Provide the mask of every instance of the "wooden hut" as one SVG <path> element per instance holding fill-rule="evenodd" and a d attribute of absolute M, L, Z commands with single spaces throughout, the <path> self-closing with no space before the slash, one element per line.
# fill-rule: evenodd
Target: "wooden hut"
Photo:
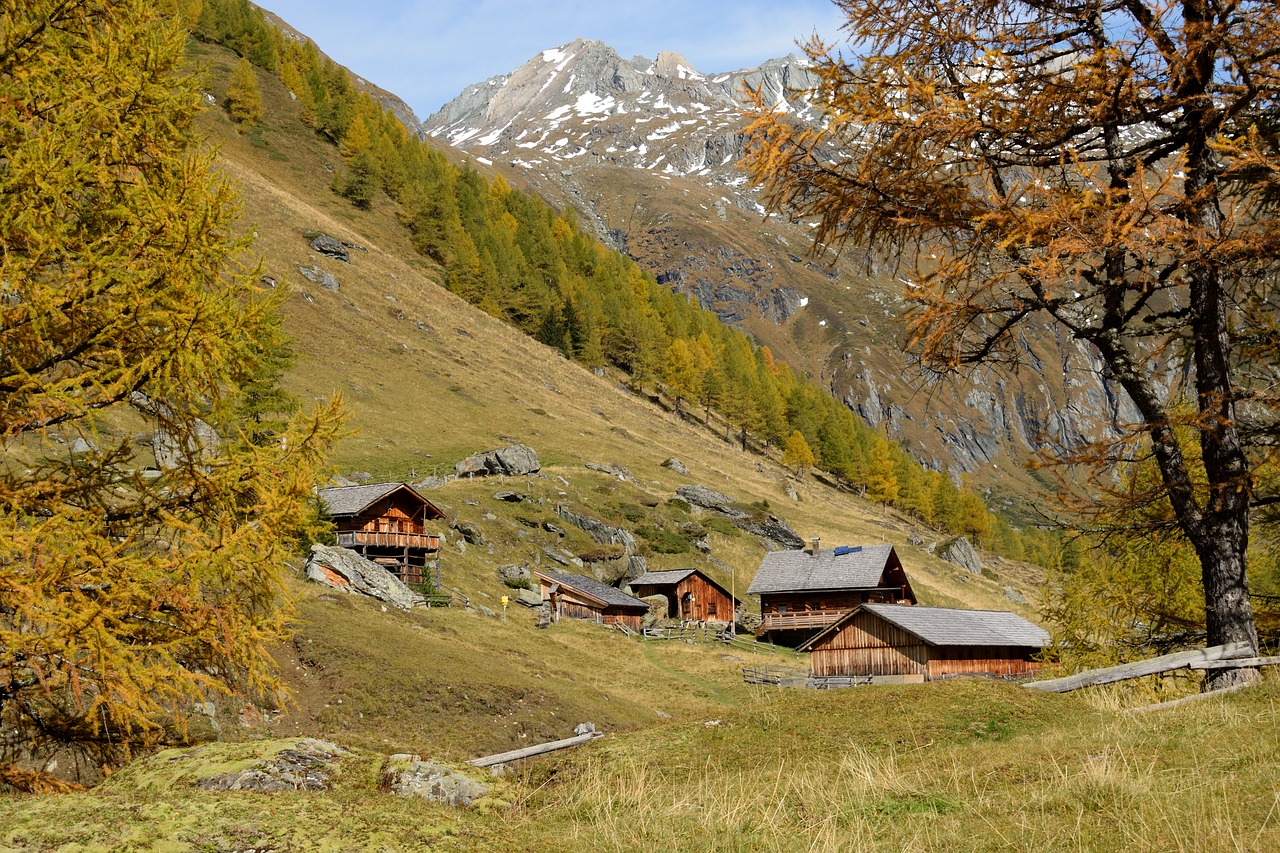
<path fill-rule="evenodd" d="M 962 675 L 984 675 L 998 677 L 1032 675 L 1042 664 L 1032 659 L 1050 639 L 1048 633 L 1015 613 L 870 603 L 860 605 L 801 645 L 798 650 L 810 652 L 814 677 L 875 677 L 905 681 L 923 681 Z"/>
<path fill-rule="evenodd" d="M 729 591 L 696 568 L 650 572 L 642 575 L 629 582 L 632 592 L 638 596 L 664 595 L 668 600 L 668 618 L 709 622 L 732 622 L 738 601 Z"/>
<path fill-rule="evenodd" d="M 405 483 L 380 483 L 364 485 L 321 489 L 318 494 L 327 513 L 335 523 L 337 544 L 384 566 L 405 583 L 423 583 L 427 564 L 439 556 L 440 537 L 425 530 L 428 521 L 443 519 L 444 515 L 438 508 Z"/>
<path fill-rule="evenodd" d="M 773 552 L 766 554 L 747 592 L 760 595 L 762 623 L 758 632 L 786 642 L 799 642 L 831 624 L 857 606 L 869 602 L 915 604 L 916 597 L 893 545 L 849 546 L 821 549 L 816 538 L 808 550 Z"/>
<path fill-rule="evenodd" d="M 532 574 L 539 580 L 542 601 L 549 605 L 554 618 L 558 621 L 561 616 L 594 621 L 601 624 L 621 623 L 633 630 L 640 631 L 644 617 L 650 608 L 647 603 L 616 588 L 591 578 L 575 574 L 534 570 Z"/>

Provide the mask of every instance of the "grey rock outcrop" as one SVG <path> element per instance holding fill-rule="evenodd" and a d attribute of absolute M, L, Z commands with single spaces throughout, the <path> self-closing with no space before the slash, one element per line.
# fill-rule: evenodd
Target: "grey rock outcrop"
<path fill-rule="evenodd" d="M 624 529 L 610 525 L 596 519 L 576 513 L 563 506 L 557 506 L 557 513 L 565 521 L 583 530 L 597 543 L 621 545 L 624 550 L 624 555 L 629 556 L 633 554 L 637 547 L 636 539 L 632 533 Z"/>
<path fill-rule="evenodd" d="M 474 454 L 457 463 L 455 470 L 458 475 L 474 474 L 479 475 L 524 475 L 538 472 L 541 467 L 540 460 L 533 449 L 523 444 L 515 444 L 506 447 Z"/>
<path fill-rule="evenodd" d="M 983 567 L 980 557 L 971 542 L 964 535 L 956 539 L 943 548 L 939 555 L 943 559 L 975 574 L 982 574 Z"/>
<path fill-rule="evenodd" d="M 690 474 L 688 469 L 677 457 L 670 457 L 660 464 L 678 474 L 685 475 Z"/>
<path fill-rule="evenodd" d="M 309 579 L 342 591 L 366 595 L 406 610 L 424 603 L 423 597 L 409 588 L 383 567 L 364 558 L 354 552 L 344 548 L 316 544 L 312 546 L 312 551 L 306 567 L 306 574 Z"/>
<path fill-rule="evenodd" d="M 340 291 L 340 283 L 337 277 L 330 273 L 317 267 L 311 266 L 299 266 L 298 271 L 303 277 L 329 291 L 336 292 Z"/>
<path fill-rule="evenodd" d="M 529 608 L 538 608 L 542 606 L 542 600 L 540 594 L 536 591 L 528 589 L 521 589 L 516 591 L 515 596 L 516 603 Z"/>
<path fill-rule="evenodd" d="M 500 501 L 512 503 L 520 503 L 527 499 L 528 495 L 512 491 L 503 490 L 494 493 L 493 498 Z"/>
<path fill-rule="evenodd" d="M 694 506 L 715 511 L 727 517 L 736 519 L 745 518 L 748 514 L 732 506 L 734 502 L 731 498 L 704 486 L 698 485 L 679 486 L 676 491 L 677 496 Z"/>
<path fill-rule="evenodd" d="M 346 263 L 350 263 L 350 256 L 347 246 L 341 241 L 323 233 L 318 235 L 311 241 L 310 245 L 313 250 L 319 253 Z"/>
<path fill-rule="evenodd" d="M 312 738 L 301 738 L 276 754 L 238 770 L 197 779 L 192 783 L 194 787 L 216 791 L 249 791 L 263 793 L 283 791 L 320 791 L 330 787 L 332 773 L 330 765 L 350 752 L 333 743 Z M 200 748 L 195 748 L 184 755 L 197 756 Z M 180 756 L 173 760 L 181 761 L 185 756 Z"/>
<path fill-rule="evenodd" d="M 531 574 L 527 564 L 506 564 L 499 567 L 495 570 L 498 580 L 510 587 L 527 587 L 531 581 Z"/>
<path fill-rule="evenodd" d="M 416 797 L 453 806 L 468 806 L 489 793 L 490 786 L 443 765 L 424 760 L 418 755 L 399 754 L 390 756 L 382 770 L 379 785 L 380 789 L 401 797 Z"/>
<path fill-rule="evenodd" d="M 760 518 L 745 518 L 736 522 L 739 527 L 785 550 L 794 550 L 803 548 L 806 543 L 786 522 L 774 515 L 770 514 Z"/>
<path fill-rule="evenodd" d="M 451 527 L 462 536 L 465 542 L 474 545 L 482 546 L 488 544 L 481 530 L 472 523 L 463 521 L 457 521 Z"/>
<path fill-rule="evenodd" d="M 630 481 L 632 477 L 628 469 L 615 463 L 606 465 L 592 462 L 587 462 L 584 467 L 599 472 L 604 473 L 623 481 Z"/>

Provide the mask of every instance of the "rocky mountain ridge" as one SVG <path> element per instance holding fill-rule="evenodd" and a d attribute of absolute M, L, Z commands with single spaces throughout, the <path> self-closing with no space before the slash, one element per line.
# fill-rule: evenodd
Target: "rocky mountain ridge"
<path fill-rule="evenodd" d="M 732 73 L 704 74 L 676 52 L 626 60 L 604 43 L 581 39 L 538 53 L 520 68 L 470 87 L 421 125 L 423 132 L 510 176 L 555 204 L 574 207 L 604 241 L 627 253 L 664 283 L 717 313 L 722 321 L 745 329 L 793 364 L 817 376 L 864 419 L 907 447 L 928 466 L 1025 494 L 1035 488 L 1022 466 L 1032 453 L 1046 447 L 1072 448 L 1117 428 L 1133 410 L 1128 400 L 1099 373 L 1099 364 L 1085 346 L 1052 333 L 1022 341 L 1024 368 L 1017 376 L 983 373 L 944 383 L 921 373 L 901 351 L 902 284 L 892 260 L 850 252 L 839 258 L 811 255 L 808 226 L 767 214 L 735 164 L 743 155 L 744 97 L 748 87 L 801 122 L 820 122 L 820 113 L 804 93 L 818 82 L 806 58 L 792 55 Z"/>

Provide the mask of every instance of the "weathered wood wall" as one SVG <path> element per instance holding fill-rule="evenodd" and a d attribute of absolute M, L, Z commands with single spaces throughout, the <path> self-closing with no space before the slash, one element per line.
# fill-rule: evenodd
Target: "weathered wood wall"
<path fill-rule="evenodd" d="M 925 673 L 928 659 L 926 647 L 918 638 L 880 619 L 870 612 L 862 612 L 853 617 L 849 623 L 811 652 L 811 663 L 814 676 L 861 675 L 912 675 Z"/>
<path fill-rule="evenodd" d="M 1034 673 L 1042 665 L 1032 659 L 1037 649 L 1018 647 L 964 646 L 930 646 L 915 636 L 883 620 L 874 614 L 863 611 L 836 633 L 810 652 L 814 676 L 920 675 L 927 679 L 964 675 L 1015 676 Z"/>
<path fill-rule="evenodd" d="M 732 598 L 697 573 L 684 578 L 675 588 L 676 604 L 676 617 L 700 621 L 731 621 L 733 612 Z M 692 595 L 692 600 L 686 600 L 687 595 Z"/>

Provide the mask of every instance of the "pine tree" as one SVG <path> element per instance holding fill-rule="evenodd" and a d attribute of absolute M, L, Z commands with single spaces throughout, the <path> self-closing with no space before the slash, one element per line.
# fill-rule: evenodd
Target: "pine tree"
<path fill-rule="evenodd" d="M 782 464 L 794 469 L 798 475 L 802 475 L 815 465 L 815 457 L 808 443 L 801 432 L 797 430 L 792 432 L 785 442 Z"/>
<path fill-rule="evenodd" d="M 213 691 L 274 695 L 279 683 L 265 645 L 284 636 L 288 612 L 281 590 L 282 545 L 304 524 L 320 453 L 337 428 L 333 409 L 278 426 L 279 441 L 255 443 L 237 429 L 232 413 L 283 346 L 275 301 L 260 294 L 233 233 L 236 198 L 215 171 L 211 154 L 198 151 L 194 121 L 202 102 L 196 81 L 183 72 L 185 32 L 148 0 L 32 0 L 4 6 L 0 24 L 0 146 L 6 161 L 0 172 L 0 283 L 0 436 L 0 721 L 6 733 L 3 750 L 38 756 L 48 744 L 77 745 L 96 763 L 109 763 L 138 743 L 154 739 Z M 159 472 L 143 475 L 153 460 L 119 424 L 142 420 L 156 431 Z"/>
<path fill-rule="evenodd" d="M 242 57 L 234 67 L 228 86 L 226 103 L 228 113 L 234 122 L 254 124 L 262 119 L 262 102 L 255 72 L 248 59 Z"/>

